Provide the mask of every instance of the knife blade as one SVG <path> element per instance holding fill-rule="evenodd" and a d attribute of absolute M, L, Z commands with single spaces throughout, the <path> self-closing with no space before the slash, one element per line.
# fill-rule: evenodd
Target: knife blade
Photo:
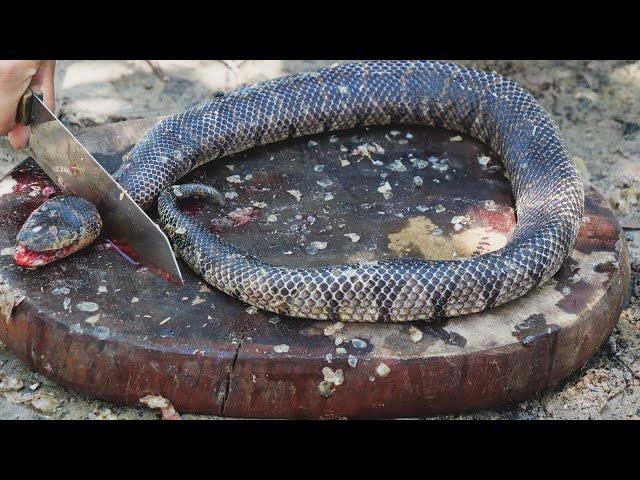
<path fill-rule="evenodd" d="M 134 258 L 143 264 L 159 270 L 175 282 L 183 283 L 182 276 L 173 250 L 167 237 L 161 229 L 135 202 L 126 192 L 44 104 L 39 93 L 30 88 L 23 97 L 18 110 L 18 121 L 31 127 L 29 150 L 32 157 L 57 186 L 65 193 L 70 193 L 86 198 L 96 206 L 102 218 L 104 232 L 109 239 L 120 245 L 124 244 L 134 252 Z"/>

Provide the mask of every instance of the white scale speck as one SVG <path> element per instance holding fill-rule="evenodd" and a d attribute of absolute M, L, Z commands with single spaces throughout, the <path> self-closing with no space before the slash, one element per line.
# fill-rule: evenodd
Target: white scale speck
<path fill-rule="evenodd" d="M 289 350 L 289 345 L 285 344 L 281 344 L 279 345 L 275 345 L 273 348 L 276 353 L 287 353 Z"/>

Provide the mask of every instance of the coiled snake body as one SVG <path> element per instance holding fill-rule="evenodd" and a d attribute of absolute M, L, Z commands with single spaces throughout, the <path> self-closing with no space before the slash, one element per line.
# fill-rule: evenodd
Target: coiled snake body
<path fill-rule="evenodd" d="M 523 295 L 555 274 L 573 247 L 582 218 L 584 198 L 583 186 L 555 124 L 533 97 L 515 83 L 499 75 L 446 63 L 423 61 L 378 61 L 346 64 L 264 82 L 208 101 L 177 115 L 167 118 L 149 130 L 129 154 L 129 159 L 114 176 L 143 208 L 149 208 L 157 198 L 160 220 L 176 250 L 190 266 L 211 285 L 258 308 L 290 316 L 324 320 L 398 322 L 468 314 L 496 306 Z M 513 188 L 518 222 L 510 240 L 503 249 L 474 258 L 446 261 L 425 261 L 406 259 L 302 269 L 276 267 L 225 242 L 178 209 L 177 197 L 202 196 L 223 200 L 215 189 L 197 184 L 168 187 L 201 163 L 260 145 L 292 137 L 356 127 L 390 124 L 421 124 L 464 132 L 488 144 L 502 159 Z"/>

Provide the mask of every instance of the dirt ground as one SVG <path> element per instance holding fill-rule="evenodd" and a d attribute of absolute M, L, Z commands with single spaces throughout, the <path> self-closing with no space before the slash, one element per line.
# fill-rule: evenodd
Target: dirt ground
<path fill-rule="evenodd" d="M 538 393 L 533 399 L 506 408 L 487 410 L 445 418 L 487 419 L 640 419 L 640 196 L 640 61 L 462 61 L 462 63 L 498 71 L 527 87 L 557 121 L 585 177 L 604 193 L 625 229 L 632 265 L 630 296 L 616 328 L 600 350 L 584 367 L 556 386 Z M 180 111 L 210 95 L 214 90 L 228 90 L 240 85 L 333 63 L 328 61 L 84 61 L 59 61 L 57 72 L 57 113 L 74 133 L 93 125 Z M 155 419 L 160 417 L 157 410 L 121 407 L 85 397 L 60 386 L 28 368 L 0 343 L 0 419 Z M 0 174 L 4 176 L 6 159 L 19 154 L 10 148 L 5 138 L 0 138 Z M 21 403 L 22 394 L 31 392 L 40 401 Z M 184 414 L 181 418 L 213 418 Z"/>

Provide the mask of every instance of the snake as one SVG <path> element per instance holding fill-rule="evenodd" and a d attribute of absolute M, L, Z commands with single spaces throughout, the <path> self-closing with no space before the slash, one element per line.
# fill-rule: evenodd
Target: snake
<path fill-rule="evenodd" d="M 496 73 L 446 62 L 389 60 L 352 62 L 277 78 L 216 95 L 180 113 L 166 117 L 148 130 L 130 151 L 114 177 L 143 209 L 149 210 L 157 203 L 160 226 L 165 230 L 177 254 L 211 286 L 259 309 L 291 317 L 344 322 L 398 322 L 435 319 L 481 312 L 519 298 L 553 277 L 573 249 L 581 225 L 584 206 L 584 186 L 558 127 L 537 100 L 517 83 Z M 401 258 L 308 268 L 279 267 L 223 240 L 179 208 L 181 199 L 192 197 L 224 203 L 224 196 L 211 186 L 194 183 L 175 185 L 180 178 L 204 163 L 259 146 L 295 137 L 355 128 L 394 125 L 421 125 L 461 132 L 488 145 L 501 159 L 513 192 L 517 222 L 504 247 L 478 256 L 448 260 Z M 34 211 L 19 234 L 16 262 L 27 267 L 34 256 L 40 266 L 78 250 L 99 234 L 99 215 L 93 206 L 67 195 L 52 198 Z"/>

